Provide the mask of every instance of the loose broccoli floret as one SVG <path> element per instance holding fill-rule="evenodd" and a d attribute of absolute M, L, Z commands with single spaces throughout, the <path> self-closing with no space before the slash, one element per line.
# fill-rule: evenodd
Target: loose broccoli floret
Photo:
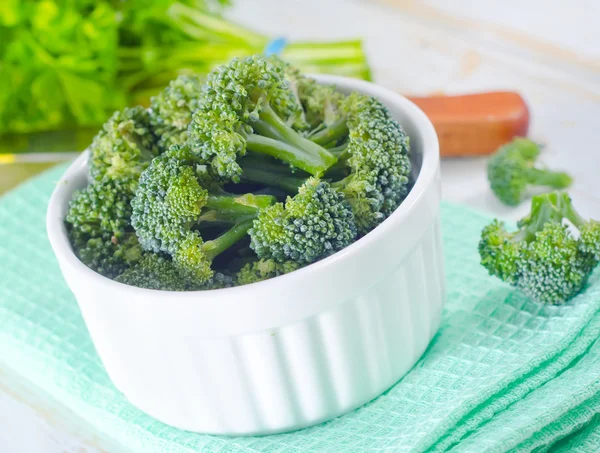
<path fill-rule="evenodd" d="M 210 280 L 213 276 L 211 265 L 214 258 L 245 237 L 259 209 L 270 205 L 275 201 L 273 197 L 249 194 L 235 195 L 209 192 L 205 186 L 205 174 L 199 171 L 194 162 L 195 157 L 188 148 L 175 146 L 162 156 L 155 158 L 141 176 L 135 198 L 132 202 L 132 224 L 143 248 L 156 253 L 163 252 L 171 256 L 175 264 L 193 284 L 202 284 Z M 216 238 L 205 242 L 196 227 L 203 215 L 218 220 L 234 224 L 231 228 Z"/>
<path fill-rule="evenodd" d="M 343 195 L 331 187 L 328 183 L 311 177 L 300 189 L 296 196 L 288 198 L 285 204 L 279 203 L 261 210 L 250 231 L 251 247 L 260 258 L 272 259 L 280 263 L 291 260 L 301 265 L 312 263 L 345 247 L 355 240 L 357 233 L 354 217 L 349 205 L 345 201 Z"/>
<path fill-rule="evenodd" d="M 262 259 L 246 264 L 236 275 L 236 285 L 243 285 L 262 281 L 297 270 L 300 267 L 299 264 L 293 261 L 286 261 L 282 263 L 279 263 L 271 259 Z"/>
<path fill-rule="evenodd" d="M 211 165 L 212 170 L 221 178 L 239 183 L 242 170 L 237 160 L 248 151 L 271 156 L 318 177 L 337 161 L 335 156 L 319 145 L 303 137 L 291 127 L 301 113 L 301 107 L 285 79 L 282 69 L 269 63 L 265 58 L 256 56 L 243 59 L 235 59 L 228 64 L 218 68 L 209 75 L 188 132 L 193 151 Z"/>
<path fill-rule="evenodd" d="M 158 146 L 165 151 L 173 145 L 184 145 L 188 138 L 187 130 L 192 118 L 192 114 L 197 109 L 203 80 L 200 75 L 181 75 L 170 83 L 161 93 L 151 99 L 150 120 L 155 133 L 159 136 Z"/>
<path fill-rule="evenodd" d="M 88 165 L 91 180 L 99 181 L 106 178 L 120 181 L 122 184 L 126 181 L 131 182 L 133 191 L 140 175 L 158 153 L 158 149 L 156 145 L 157 140 L 150 125 L 150 117 L 148 111 L 140 107 L 134 107 L 115 112 L 94 139 L 90 147 L 90 159 Z"/>
<path fill-rule="evenodd" d="M 374 228 L 393 212 L 408 193 L 411 168 L 409 157 L 409 139 L 401 127 L 391 116 L 387 108 L 377 99 L 358 93 L 351 93 L 342 104 L 347 117 L 349 132 L 348 141 L 339 149 L 340 159 L 350 170 L 349 176 L 332 184 L 336 188 L 342 191 L 352 207 L 360 234 L 365 234 Z"/>
<path fill-rule="evenodd" d="M 487 170 L 488 178 L 492 190 L 498 199 L 505 204 L 511 206 L 519 204 L 523 199 L 528 188 L 538 186 L 548 187 L 552 189 L 563 189 L 571 186 L 572 178 L 564 172 L 558 172 L 537 168 L 535 164 L 540 151 L 539 145 L 527 139 L 518 138 L 501 147 L 489 160 Z"/>
<path fill-rule="evenodd" d="M 186 279 L 186 276 L 174 264 L 172 260 L 165 256 L 149 252 L 146 252 L 142 258 L 133 266 L 124 271 L 122 274 L 115 278 L 116 281 L 133 286 L 149 289 L 171 291 L 188 291 L 214 289 L 229 287 L 233 286 L 233 279 L 221 273 L 215 273 L 212 278 L 201 285 L 195 284 Z"/>
<path fill-rule="evenodd" d="M 600 238 L 600 222 L 583 220 L 572 206 L 571 200 L 566 193 L 554 193 L 533 196 L 531 213 L 517 224 L 519 228 L 516 232 L 508 232 L 503 223 L 496 220 L 483 229 L 479 249 L 482 264 L 489 273 L 516 287 L 535 301 L 553 304 L 560 304 L 566 302 L 580 292 L 599 260 Z M 580 235 L 577 239 L 570 231 L 567 225 L 562 223 L 565 218 L 579 229 Z"/>

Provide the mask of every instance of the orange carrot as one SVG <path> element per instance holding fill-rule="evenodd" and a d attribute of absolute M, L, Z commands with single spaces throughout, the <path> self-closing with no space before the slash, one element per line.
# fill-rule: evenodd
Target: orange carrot
<path fill-rule="evenodd" d="M 523 98 L 515 92 L 488 92 L 475 94 L 452 96 L 409 97 L 415 104 L 421 108 L 433 123 L 439 138 L 441 157 L 475 156 L 491 154 L 500 146 L 510 141 L 517 136 L 526 136 L 529 125 L 529 109 Z"/>

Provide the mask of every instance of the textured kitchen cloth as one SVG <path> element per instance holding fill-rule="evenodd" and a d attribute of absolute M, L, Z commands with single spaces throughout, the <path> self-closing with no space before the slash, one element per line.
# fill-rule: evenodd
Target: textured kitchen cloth
<path fill-rule="evenodd" d="M 34 179 L 0 199 L 0 360 L 61 402 L 100 431 L 132 451 L 141 453 L 244 452 L 295 453 L 306 452 L 419 452 L 428 451 L 481 452 L 527 451 L 598 452 L 600 399 L 600 274 L 595 273 L 584 293 L 563 307 L 544 306 L 533 303 L 486 274 L 478 262 L 477 245 L 480 229 L 490 219 L 465 208 L 445 203 L 441 212 L 447 274 L 447 300 L 441 327 L 428 350 L 412 371 L 386 393 L 360 409 L 325 424 L 293 433 L 262 437 L 229 438 L 188 433 L 164 425 L 132 407 L 112 385 L 95 352 L 74 299 L 63 280 L 46 237 L 44 216 L 49 195 L 65 167 L 59 167 Z"/>

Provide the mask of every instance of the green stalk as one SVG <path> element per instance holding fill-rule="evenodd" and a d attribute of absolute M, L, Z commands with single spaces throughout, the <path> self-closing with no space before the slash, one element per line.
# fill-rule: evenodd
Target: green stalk
<path fill-rule="evenodd" d="M 287 143 L 259 135 L 251 134 L 246 139 L 246 147 L 248 150 L 259 154 L 263 154 L 283 161 L 309 173 L 315 176 L 322 176 L 325 172 L 337 159 L 332 154 L 330 159 L 325 156 L 315 155 L 305 150 L 291 145 Z"/>
<path fill-rule="evenodd" d="M 337 162 L 337 158 L 321 146 L 303 137 L 290 127 L 267 105 L 263 109 L 259 115 L 260 119 L 268 124 L 289 144 L 299 149 L 303 150 L 308 154 L 313 156 L 321 162 L 320 167 L 324 167 L 316 174 L 297 165 L 300 168 L 316 176 L 320 176 L 322 172 Z"/>
<path fill-rule="evenodd" d="M 321 145 L 326 145 L 330 143 L 335 142 L 344 137 L 348 135 L 349 131 L 346 118 L 338 120 L 329 126 L 315 133 L 308 138 L 315 143 Z"/>
<path fill-rule="evenodd" d="M 547 170 L 543 170 L 535 168 L 530 168 L 527 172 L 529 182 L 536 185 L 547 186 L 556 189 L 563 189 L 569 187 L 572 182 L 571 176 L 563 172 L 556 172 Z"/>
<path fill-rule="evenodd" d="M 183 32 L 196 39 L 203 39 L 215 41 L 221 38 L 229 42 L 236 41 L 242 42 L 250 46 L 262 49 L 268 43 L 268 38 L 222 18 L 216 15 L 208 14 L 204 11 L 187 6 L 181 3 L 175 2 L 167 11 L 168 16 L 180 27 Z"/>
<path fill-rule="evenodd" d="M 335 147 L 329 148 L 328 147 L 328 151 L 335 155 L 338 159 L 339 160 L 345 160 L 348 156 L 349 158 L 348 148 L 348 144 L 347 142 L 342 144 Z"/>
<path fill-rule="evenodd" d="M 217 211 L 220 216 L 235 217 L 236 218 L 255 215 L 261 209 L 268 207 L 276 202 L 276 198 L 269 195 L 255 195 L 251 194 L 235 195 L 230 194 L 226 195 L 209 195 L 205 207 L 208 209 Z"/>
<path fill-rule="evenodd" d="M 260 119 L 252 122 L 251 125 L 253 129 L 257 134 L 283 142 L 286 141 L 284 136 L 280 132 L 279 130 L 270 124 L 263 120 Z"/>
<path fill-rule="evenodd" d="M 237 223 L 230 229 L 218 237 L 210 241 L 205 242 L 202 246 L 202 250 L 208 260 L 213 260 L 214 258 L 228 249 L 244 238 L 247 234 L 248 230 L 253 226 L 253 219 L 246 219 Z"/>
<path fill-rule="evenodd" d="M 271 187 L 275 187 L 281 189 L 290 194 L 296 194 L 299 188 L 306 180 L 308 176 L 304 177 L 291 174 L 289 167 L 277 163 L 269 162 L 263 159 L 255 159 L 250 156 L 243 159 L 240 164 L 243 171 L 242 178 L 242 182 L 256 183 Z"/>

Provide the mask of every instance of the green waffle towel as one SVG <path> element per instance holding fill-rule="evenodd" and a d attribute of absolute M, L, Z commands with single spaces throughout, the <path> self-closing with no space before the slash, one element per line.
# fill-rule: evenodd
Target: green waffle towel
<path fill-rule="evenodd" d="M 563 307 L 536 305 L 489 275 L 479 265 L 477 246 L 480 230 L 490 219 L 457 205 L 443 204 L 442 223 L 447 275 L 447 300 L 440 329 L 424 356 L 404 378 L 383 395 L 358 410 L 327 423 L 290 434 L 261 437 L 230 438 L 189 433 L 166 426 L 132 407 L 111 383 L 96 354 L 75 301 L 63 279 L 45 234 L 45 213 L 49 195 L 65 167 L 58 167 L 27 183 L 0 199 L 0 360 L 58 400 L 105 435 L 136 453 L 242 452 L 296 453 L 305 452 L 522 452 L 595 452 L 600 450 L 600 299 L 600 273 L 595 273 L 584 293 Z"/>

